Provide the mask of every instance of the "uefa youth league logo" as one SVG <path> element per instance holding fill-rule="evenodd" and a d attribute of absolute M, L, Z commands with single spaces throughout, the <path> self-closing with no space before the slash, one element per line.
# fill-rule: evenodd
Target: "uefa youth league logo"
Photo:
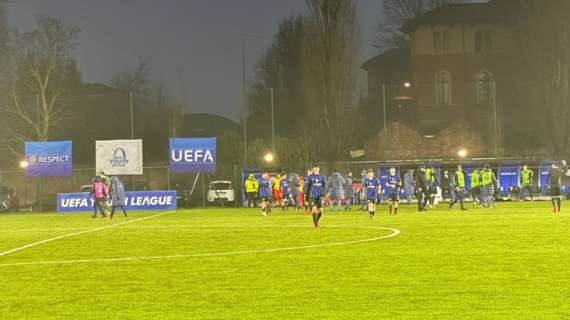
<path fill-rule="evenodd" d="M 126 151 L 122 148 L 121 149 L 120 147 L 115 150 L 113 154 L 113 158 L 110 161 L 111 166 L 114 168 L 121 167 L 125 167 L 127 166 L 129 162 Z"/>

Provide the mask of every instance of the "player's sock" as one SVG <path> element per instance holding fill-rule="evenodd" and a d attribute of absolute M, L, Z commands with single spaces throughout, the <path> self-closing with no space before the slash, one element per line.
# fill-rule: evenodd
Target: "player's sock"
<path fill-rule="evenodd" d="M 561 210 L 561 204 L 562 202 L 560 198 L 558 198 L 557 201 L 557 211 L 560 212 Z"/>
<path fill-rule="evenodd" d="M 398 213 L 398 207 L 395 207 L 394 210 L 394 214 L 397 215 Z"/>

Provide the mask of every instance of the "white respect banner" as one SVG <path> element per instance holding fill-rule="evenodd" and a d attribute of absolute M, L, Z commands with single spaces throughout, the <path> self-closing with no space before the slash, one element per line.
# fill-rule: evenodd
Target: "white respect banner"
<path fill-rule="evenodd" d="M 143 175 L 143 149 L 142 140 L 110 140 L 106 141 L 96 141 L 96 172 L 103 172 L 108 175 Z"/>

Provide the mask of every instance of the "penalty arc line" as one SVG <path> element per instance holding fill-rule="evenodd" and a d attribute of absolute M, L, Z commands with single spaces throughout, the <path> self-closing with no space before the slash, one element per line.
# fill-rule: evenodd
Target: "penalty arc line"
<path fill-rule="evenodd" d="M 54 265 L 77 264 L 99 263 L 106 262 L 127 262 L 132 261 L 155 260 L 177 259 L 186 258 L 200 258 L 211 257 L 230 256 L 250 254 L 272 253 L 319 248 L 342 246 L 354 244 L 358 244 L 382 240 L 392 238 L 397 236 L 401 233 L 398 229 L 377 227 L 373 229 L 389 230 L 391 233 L 384 236 L 366 239 L 332 243 L 300 246 L 268 249 L 248 250 L 229 252 L 207 253 L 170 255 L 162 256 L 130 257 L 99 259 L 83 259 L 71 260 L 49 261 L 24 262 L 16 263 L 0 264 L 0 267 L 26 266 L 33 265 Z"/>
<path fill-rule="evenodd" d="M 155 218 L 176 212 L 174 211 L 169 211 L 160 213 L 150 216 L 132 220 L 127 221 L 116 224 L 93 228 L 87 230 L 71 233 L 66 234 L 51 238 L 39 241 L 5 251 L 0 253 L 0 257 L 28 249 L 34 247 L 47 243 L 71 237 L 113 228 L 118 227 L 123 225 Z"/>

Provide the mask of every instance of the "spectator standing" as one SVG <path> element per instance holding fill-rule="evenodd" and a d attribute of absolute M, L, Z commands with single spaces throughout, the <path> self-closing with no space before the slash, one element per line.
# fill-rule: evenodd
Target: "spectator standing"
<path fill-rule="evenodd" d="M 250 208 L 252 207 L 255 208 L 257 207 L 257 200 L 259 188 L 259 183 L 258 181 L 253 174 L 250 174 L 246 180 L 244 186 L 246 191 L 247 199 L 247 207 Z"/>
<path fill-rule="evenodd" d="M 409 169 L 404 176 L 404 190 L 406 195 L 407 203 L 410 204 L 412 203 L 413 196 L 415 192 L 416 182 L 415 184 L 414 173 L 414 169 Z"/>
<path fill-rule="evenodd" d="M 344 194 L 344 179 L 340 172 L 335 171 L 331 175 L 327 182 L 327 186 L 326 191 L 329 195 L 329 210 L 334 211 L 334 204 L 338 205 L 337 206 L 339 211 L 341 210 L 343 196 Z"/>
<path fill-rule="evenodd" d="M 116 209 L 120 208 L 123 212 L 125 219 L 129 218 L 128 217 L 126 206 L 126 201 L 125 188 L 123 184 L 117 176 L 113 176 L 111 180 L 111 212 L 109 216 L 109 220 L 112 220 Z"/>
<path fill-rule="evenodd" d="M 351 211 L 352 209 L 353 195 L 353 177 L 352 172 L 348 172 L 348 173 L 344 179 L 344 195 L 345 207 L 345 211 Z"/>

